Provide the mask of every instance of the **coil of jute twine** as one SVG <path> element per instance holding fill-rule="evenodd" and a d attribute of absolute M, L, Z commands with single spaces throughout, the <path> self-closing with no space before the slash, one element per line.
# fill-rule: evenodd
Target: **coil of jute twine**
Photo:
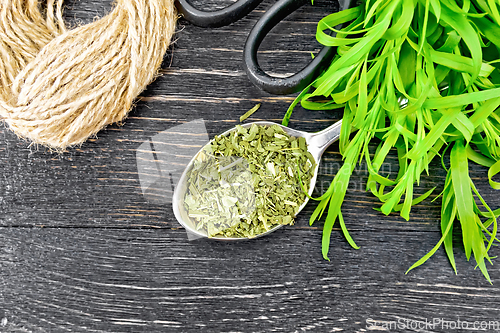
<path fill-rule="evenodd" d="M 126 117 L 136 98 L 155 77 L 175 31 L 177 15 L 173 0 L 116 0 L 114 9 L 107 15 L 91 23 L 68 30 L 62 16 L 63 0 L 48 0 L 43 5 L 37 0 L 0 0 L 0 117 L 17 135 L 33 142 L 59 150 L 82 143 L 107 125 L 121 121 Z"/>

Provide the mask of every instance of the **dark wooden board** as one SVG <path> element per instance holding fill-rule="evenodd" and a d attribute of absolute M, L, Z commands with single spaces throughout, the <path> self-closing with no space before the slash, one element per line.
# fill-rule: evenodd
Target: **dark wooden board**
<path fill-rule="evenodd" d="M 142 194 L 136 155 L 140 145 L 164 130 L 202 118 L 210 137 L 237 124 L 241 115 L 257 103 L 263 106 L 250 120 L 280 120 L 295 96 L 274 96 L 260 91 L 248 81 L 242 65 L 243 46 L 247 35 L 260 16 L 276 1 L 266 1 L 244 19 L 227 27 L 212 29 L 197 28 L 180 19 L 175 43 L 165 58 L 160 77 L 142 93 L 136 105 L 122 126 L 112 125 L 81 146 L 56 154 L 19 139 L 5 127 L 0 130 L 0 332 L 188 332 L 200 329 L 209 332 L 333 332 L 338 331 L 359 332 L 385 328 L 383 322 L 401 324 L 388 330 L 395 332 L 447 332 L 440 324 L 423 330 L 401 326 L 408 320 L 486 321 L 499 319 L 499 272 L 496 266 L 489 268 L 494 286 L 489 285 L 471 262 L 467 262 L 460 246 L 455 249 L 459 275 L 454 274 L 442 248 L 429 262 L 405 275 L 406 270 L 439 241 L 439 203 L 428 200 L 413 209 L 411 221 L 406 221 L 397 215 L 385 216 L 373 209 L 378 201 L 363 189 L 368 173 L 361 165 L 353 175 L 343 211 L 348 228 L 361 250 L 350 248 L 338 229 L 334 229 L 329 263 L 321 258 L 321 222 L 309 227 L 308 219 L 315 206 L 312 202 L 298 217 L 295 225 L 258 240 L 234 244 L 206 241 L 189 241 L 173 215 L 171 205 L 150 203 Z M 262 45 L 259 59 L 266 70 L 283 75 L 297 71 L 310 61 L 310 54 L 321 47 L 314 41 L 315 25 L 335 5 L 328 1 L 315 1 L 315 6 L 306 6 L 279 25 Z M 110 1 L 80 0 L 67 2 L 66 19 L 73 24 L 83 24 L 103 15 L 112 8 Z M 341 118 L 340 111 L 308 111 L 298 108 L 292 116 L 291 127 L 308 131 L 319 131 Z M 316 195 L 324 191 L 342 162 L 335 143 L 326 152 L 322 162 Z M 436 194 L 442 189 L 445 175 L 439 161 L 435 161 L 417 191 L 422 193 L 437 185 Z M 487 201 L 495 207 L 499 206 L 498 194 L 489 188 L 485 169 L 474 166 L 471 175 Z M 192 2 L 213 9 L 232 1 Z M 385 167 L 393 174 L 397 172 L 397 161 L 393 155 Z"/>
<path fill-rule="evenodd" d="M 359 232 L 357 239 L 363 246 L 358 252 L 350 249 L 338 233 L 334 233 L 329 262 L 322 259 L 319 250 L 320 232 L 316 230 L 300 230 L 287 228 L 267 237 L 248 242 L 229 243 L 201 240 L 188 242 L 184 230 L 65 228 L 2 228 L 0 232 L 2 279 L 3 317 L 8 319 L 7 328 L 54 332 L 72 331 L 85 332 L 188 332 L 200 329 L 209 332 L 293 332 L 297 331 L 330 332 L 341 329 L 347 332 L 361 331 L 368 326 L 376 326 L 369 319 L 380 321 L 416 320 L 423 321 L 436 319 L 473 321 L 498 317 L 498 267 L 491 270 L 495 286 L 490 286 L 464 259 L 461 253 L 457 252 L 459 275 L 453 275 L 442 252 L 422 268 L 405 275 L 407 268 L 438 240 L 438 235 L 425 232 Z M 436 326 L 435 332 L 443 332 Z"/>

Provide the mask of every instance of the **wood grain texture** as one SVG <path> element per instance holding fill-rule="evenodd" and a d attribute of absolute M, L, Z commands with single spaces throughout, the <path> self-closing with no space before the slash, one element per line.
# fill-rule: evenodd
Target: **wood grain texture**
<path fill-rule="evenodd" d="M 55 154 L 20 140 L 5 127 L 0 130 L 0 332 L 189 332 L 199 330 L 206 332 L 360 332 L 384 329 L 384 323 L 440 319 L 469 321 L 500 320 L 500 272 L 496 266 L 489 268 L 493 286 L 487 283 L 471 261 L 467 263 L 461 247 L 455 249 L 459 275 L 453 272 L 442 249 L 428 263 L 405 275 L 406 270 L 439 241 L 439 199 L 434 204 L 428 200 L 412 210 L 412 219 L 408 222 L 395 215 L 385 216 L 371 208 L 378 206 L 375 198 L 363 190 L 368 173 L 361 165 L 353 175 L 343 210 L 346 223 L 360 250 L 351 249 L 337 228 L 333 232 L 329 263 L 321 258 L 321 222 L 309 227 L 308 220 L 315 204 L 309 204 L 293 225 L 259 240 L 234 244 L 206 241 L 188 241 L 185 232 L 175 220 L 170 205 L 151 204 L 142 195 L 135 152 L 143 142 L 172 127 L 202 118 L 210 137 L 237 124 L 241 115 L 257 103 L 263 106 L 249 120 L 280 120 L 295 96 L 274 96 L 260 91 L 249 82 L 242 66 L 242 52 L 246 36 L 257 20 L 275 1 L 266 0 L 249 15 L 237 23 L 219 29 L 200 29 L 180 19 L 176 42 L 166 56 L 160 77 L 144 91 L 124 124 L 110 126 L 95 138 L 62 154 Z M 264 69 L 280 75 L 296 72 L 310 62 L 310 52 L 317 52 L 320 47 L 314 40 L 315 23 L 333 7 L 331 1 L 315 1 L 315 6 L 306 6 L 278 26 L 263 44 L 259 58 Z M 66 19 L 73 24 L 83 24 L 103 15 L 111 9 L 111 1 L 80 0 L 67 2 Z M 319 131 L 341 118 L 341 111 L 315 112 L 299 109 L 294 112 L 290 125 L 300 130 Z M 342 162 L 335 143 L 325 152 L 315 194 L 324 191 Z M 499 206 L 498 193 L 489 188 L 485 169 L 474 166 L 471 175 L 485 199 L 495 207 Z M 442 190 L 445 174 L 437 160 L 417 190 L 420 194 L 435 186 Z M 424 329 L 395 327 L 391 332 L 449 332 L 438 325 Z M 192 1 L 201 8 L 218 8 L 232 1 Z M 397 160 L 392 155 L 384 169 L 391 174 L 397 173 Z"/>
<path fill-rule="evenodd" d="M 1 228 L 0 239 L 3 249 L 0 258 L 2 267 L 4 316 L 13 327 L 36 331 L 157 332 L 188 332 L 200 329 L 210 332 L 298 332 L 303 331 L 324 332 L 342 330 L 349 332 L 359 331 L 369 326 L 368 319 L 391 321 L 401 318 L 421 320 L 427 318 L 463 319 L 472 321 L 499 317 L 498 288 L 487 285 L 478 271 L 473 271 L 458 252 L 459 277 L 446 268 L 447 262 L 442 253 L 420 270 L 404 276 L 405 269 L 437 241 L 439 236 L 424 232 L 403 233 L 391 232 L 380 233 L 360 232 L 357 239 L 364 246 L 358 251 L 349 250 L 338 233 L 333 236 L 335 245 L 331 252 L 332 262 L 322 260 L 319 249 L 320 231 L 284 229 L 270 236 L 250 242 L 233 243 L 201 241 L 188 242 L 183 230 L 64 228 Z M 492 276 L 499 276 L 496 268 L 491 271 Z"/>

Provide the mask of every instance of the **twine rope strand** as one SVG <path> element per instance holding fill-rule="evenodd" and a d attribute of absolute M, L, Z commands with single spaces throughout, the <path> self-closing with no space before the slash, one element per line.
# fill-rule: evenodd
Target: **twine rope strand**
<path fill-rule="evenodd" d="M 61 149 L 82 143 L 111 123 L 121 122 L 127 115 L 137 97 L 156 76 L 175 31 L 176 13 L 173 0 L 116 0 L 115 6 L 111 12 L 97 21 L 71 29 L 66 28 L 62 14 L 63 0 L 48 0 L 43 11 L 39 0 L 2 0 L 0 4 L 0 118 L 19 136 L 52 148 Z"/>

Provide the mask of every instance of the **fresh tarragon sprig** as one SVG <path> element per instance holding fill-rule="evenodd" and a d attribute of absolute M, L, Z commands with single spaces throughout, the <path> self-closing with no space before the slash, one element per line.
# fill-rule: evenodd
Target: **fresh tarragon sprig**
<path fill-rule="evenodd" d="M 454 223 L 460 223 L 466 257 L 474 256 L 477 266 L 491 284 L 486 265 L 491 247 L 497 240 L 497 219 L 500 214 L 500 209 L 492 210 L 483 199 L 469 176 L 469 161 L 488 167 L 489 184 L 495 189 L 500 189 L 500 183 L 493 179 L 500 171 L 500 13 L 500 0 L 380 0 L 374 1 L 368 0 L 360 5 L 328 16 L 318 23 L 316 38 L 324 45 L 337 47 L 337 52 L 329 68 L 298 96 L 283 119 L 283 125 L 287 124 L 293 109 L 299 102 L 304 108 L 313 110 L 344 109 L 340 148 L 344 162 L 328 190 L 319 199 L 319 203 L 310 220 L 311 224 L 327 212 L 323 233 L 322 250 L 324 258 L 328 259 L 331 231 L 336 221 L 340 221 L 345 237 L 353 244 L 342 217 L 341 207 L 354 166 L 364 160 L 370 173 L 366 188 L 382 202 L 380 209 L 385 215 L 396 211 L 407 221 L 410 217 L 411 207 L 427 198 L 433 189 L 418 197 L 414 197 L 414 186 L 418 186 L 423 173 L 428 173 L 430 162 L 437 156 L 449 156 L 449 167 L 445 166 L 447 176 L 441 196 L 441 240 L 431 251 L 413 265 L 409 270 L 423 264 L 442 244 L 456 273 L 456 267 L 452 249 L 452 232 Z M 397 150 L 400 171 L 394 180 L 384 177 L 379 171 L 389 153 Z M 369 144 L 378 144 L 374 155 L 369 152 Z M 481 202 L 482 207 L 477 206 L 475 197 Z M 328 34 L 329 29 L 337 33 L 333 36 Z M 344 25 L 339 31 L 333 27 Z"/>

